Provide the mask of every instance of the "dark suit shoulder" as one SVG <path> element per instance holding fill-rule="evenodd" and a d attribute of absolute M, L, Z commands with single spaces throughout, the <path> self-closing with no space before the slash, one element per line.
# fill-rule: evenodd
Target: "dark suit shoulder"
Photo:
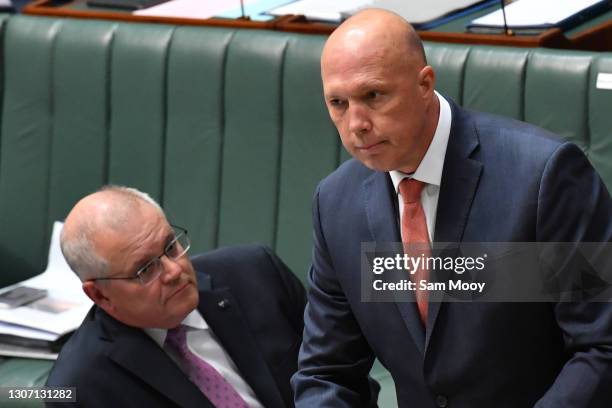
<path fill-rule="evenodd" d="M 493 144 L 497 147 L 507 147 L 524 150 L 527 158 L 537 155 L 550 156 L 560 145 L 569 143 L 553 133 L 547 130 L 531 124 L 517 120 L 488 113 L 465 110 L 460 108 L 452 113 L 458 115 L 457 121 L 465 121 L 467 117 L 474 125 L 474 131 L 476 131 L 481 145 L 486 146 Z"/>
<path fill-rule="evenodd" d="M 210 278 L 212 283 L 212 290 L 228 288 L 237 300 L 246 307 L 253 304 L 264 302 L 274 304 L 281 308 L 298 309 L 299 320 L 296 325 L 301 324 L 301 313 L 305 304 L 305 291 L 300 281 L 276 254 L 267 246 L 255 244 L 222 248 L 194 256 L 192 260 L 194 267 L 198 272 L 198 280 Z"/>
<path fill-rule="evenodd" d="M 468 156 L 483 164 L 485 177 L 493 177 L 495 183 L 513 183 L 517 178 L 531 185 L 532 189 L 539 189 L 539 183 L 549 162 L 554 161 L 556 157 L 563 156 L 565 161 L 569 159 L 562 153 L 567 150 L 575 151 L 578 156 L 584 156 L 577 146 L 544 129 L 524 122 L 487 113 L 465 110 L 453 104 L 453 111 L 452 124 L 446 161 L 450 157 L 460 157 L 464 152 L 461 146 L 469 139 L 471 144 L 475 142 L 473 152 Z"/>
<path fill-rule="evenodd" d="M 349 159 L 341 164 L 338 168 L 331 173 L 320 182 L 317 191 L 320 191 L 324 193 L 328 191 L 336 191 L 354 187 L 355 185 L 359 185 L 367 178 L 375 172 L 368 168 L 356 159 Z"/>
<path fill-rule="evenodd" d="M 356 159 L 350 159 L 341 164 L 337 169 L 321 181 L 317 187 L 314 194 L 314 203 L 318 206 L 320 214 L 327 214 L 332 208 L 335 216 L 342 212 L 354 207 L 356 202 L 360 202 L 364 183 L 376 175 L 384 175 L 384 173 L 376 172 L 368 168 Z"/>
<path fill-rule="evenodd" d="M 73 334 L 66 344 L 63 347 L 59 356 L 54 365 L 47 382 L 48 385 L 59 386 L 73 386 L 83 379 L 91 366 L 102 364 L 104 360 L 105 350 L 104 344 L 102 340 L 105 336 L 98 318 L 96 316 L 97 308 L 95 305 L 89 312 L 79 328 Z"/>
<path fill-rule="evenodd" d="M 288 380 L 297 369 L 297 357 L 303 329 L 303 317 L 306 300 L 305 290 L 299 280 L 270 248 L 262 245 L 248 245 L 223 248 L 195 256 L 191 259 L 198 273 L 198 280 L 210 279 L 210 288 L 200 291 L 200 311 L 211 327 L 228 348 L 228 352 L 232 352 L 231 344 L 244 351 L 249 336 L 254 341 L 255 349 L 264 359 L 285 402 L 285 406 L 290 406 L 293 397 Z M 236 332 L 237 324 L 242 324 L 243 330 L 238 331 L 242 337 L 228 336 L 228 332 Z M 220 308 L 220 298 L 227 305 Z M 266 376 L 265 372 L 258 372 L 258 376 Z M 227 320 L 229 316 L 233 316 L 234 320 Z M 263 377 L 262 381 L 271 383 Z M 253 354 L 253 361 L 257 360 Z"/>
<path fill-rule="evenodd" d="M 210 251 L 194 255 L 191 259 L 196 269 L 207 267 L 214 267 L 214 269 L 241 266 L 253 261 L 255 259 L 265 258 L 267 251 L 270 251 L 270 248 L 261 244 L 251 244 L 247 245 L 241 245 L 218 248 Z M 208 270 L 206 273 L 210 273 Z"/>
<path fill-rule="evenodd" d="M 269 247 L 259 244 L 252 244 L 220 248 L 193 256 L 192 261 L 195 269 L 200 273 L 209 274 L 212 278 L 214 287 L 222 286 L 243 286 L 245 281 L 268 279 L 286 279 L 287 275 L 292 273 L 282 261 Z"/>

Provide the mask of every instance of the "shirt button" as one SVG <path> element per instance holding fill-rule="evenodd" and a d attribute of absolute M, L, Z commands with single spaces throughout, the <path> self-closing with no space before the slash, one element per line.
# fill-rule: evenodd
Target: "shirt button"
<path fill-rule="evenodd" d="M 447 407 L 448 405 L 448 400 L 445 396 L 441 395 L 437 395 L 439 396 L 436 396 L 436 403 L 438 407 L 443 408 Z"/>

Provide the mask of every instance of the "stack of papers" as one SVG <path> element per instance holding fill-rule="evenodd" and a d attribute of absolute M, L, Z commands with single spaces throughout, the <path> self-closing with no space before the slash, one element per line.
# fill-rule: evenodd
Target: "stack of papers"
<path fill-rule="evenodd" d="M 151 7 L 133 12 L 134 15 L 173 17 L 178 18 L 185 18 L 206 19 L 222 13 L 230 9 L 240 5 L 239 1 L 231 2 L 232 4 L 227 4 L 230 2 L 223 0 L 173 0 Z M 244 0 L 246 5 L 254 0 Z"/>
<path fill-rule="evenodd" d="M 242 16 L 243 9 L 239 0 L 171 0 L 161 4 L 132 12 L 136 15 L 147 16 L 201 19 L 206 19 L 214 17 L 229 18 L 238 18 Z M 262 13 L 287 2 L 287 0 L 243 0 L 244 14 L 255 21 L 267 21 L 273 17 Z"/>
<path fill-rule="evenodd" d="M 310 20 L 337 22 L 341 21 L 346 13 L 361 7 L 367 7 L 374 0 L 339 0 L 335 1 L 321 0 L 299 0 L 269 11 L 268 13 L 275 16 L 282 16 L 291 14 L 296 15 L 303 15 Z"/>
<path fill-rule="evenodd" d="M 576 24 L 589 19 L 606 10 L 610 9 L 610 3 L 606 0 L 518 0 L 504 8 L 508 27 L 515 31 L 524 32 L 537 32 L 553 27 L 567 29 Z M 472 32 L 490 33 L 498 32 L 505 27 L 502 9 L 500 9 L 496 11 L 474 20 L 468 26 L 468 30 Z"/>
<path fill-rule="evenodd" d="M 414 25 L 422 25 L 483 2 L 482 0 L 429 0 L 425 3 L 416 1 L 396 0 L 339 0 L 335 1 L 319 0 L 299 0 L 268 12 L 273 15 L 278 16 L 290 14 L 305 16 L 309 19 L 333 22 L 339 22 L 365 8 L 380 8 L 392 11 L 400 15 Z"/>
<path fill-rule="evenodd" d="M 62 337 L 78 328 L 92 305 L 92 301 L 82 291 L 81 282 L 67 264 L 61 252 L 59 244 L 59 236 L 63 226 L 62 222 L 55 222 L 53 229 L 47 269 L 41 274 L 17 284 L 1 289 L 0 293 L 10 290 L 18 286 L 25 286 L 47 290 L 47 296 L 29 304 L 11 309 L 0 309 L 0 344 L 0 355 L 19 355 L 25 357 L 30 357 L 34 354 L 46 351 L 49 356 L 56 356 L 54 345 L 61 343 Z M 33 353 L 26 353 L 29 349 Z"/>
<path fill-rule="evenodd" d="M 302 15 L 311 20 L 331 22 L 338 23 L 361 9 L 373 7 L 386 9 L 396 12 L 415 25 L 428 24 L 477 5 L 490 4 L 493 0 L 428 0 L 426 5 L 421 2 L 402 0 L 300 0 L 296 1 L 284 0 L 243 0 L 245 15 L 256 21 L 264 21 L 278 16 L 291 15 Z M 134 15 L 166 17 L 204 19 L 215 17 L 236 18 L 241 16 L 240 0 L 171 0 L 161 4 L 144 9 L 133 11 Z"/>

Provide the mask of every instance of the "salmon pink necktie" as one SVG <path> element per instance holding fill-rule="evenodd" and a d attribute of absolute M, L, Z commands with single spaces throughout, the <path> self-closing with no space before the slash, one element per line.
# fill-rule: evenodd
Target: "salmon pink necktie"
<path fill-rule="evenodd" d="M 431 254 L 431 250 L 427 225 L 423 207 L 420 199 L 425 183 L 411 178 L 404 178 L 399 185 L 399 189 L 403 202 L 403 209 L 401 227 L 402 239 L 405 254 L 411 257 L 421 257 L 428 258 Z M 429 279 L 429 272 L 424 264 L 416 270 L 414 274 L 411 274 L 411 280 L 416 283 L 416 290 L 415 294 L 420 317 L 423 324 L 425 325 L 427 320 L 428 294 L 427 290 L 419 290 L 419 281 Z"/>

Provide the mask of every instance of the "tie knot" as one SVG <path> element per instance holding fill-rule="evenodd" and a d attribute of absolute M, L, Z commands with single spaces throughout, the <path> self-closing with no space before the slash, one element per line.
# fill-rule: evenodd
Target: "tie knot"
<path fill-rule="evenodd" d="M 399 185 L 399 190 L 403 200 L 404 204 L 419 202 L 422 191 L 426 183 L 412 178 L 404 178 Z"/>
<path fill-rule="evenodd" d="M 171 345 L 175 347 L 180 347 L 186 344 L 187 326 L 181 324 L 175 328 L 168 330 L 166 336 L 165 343 Z"/>

